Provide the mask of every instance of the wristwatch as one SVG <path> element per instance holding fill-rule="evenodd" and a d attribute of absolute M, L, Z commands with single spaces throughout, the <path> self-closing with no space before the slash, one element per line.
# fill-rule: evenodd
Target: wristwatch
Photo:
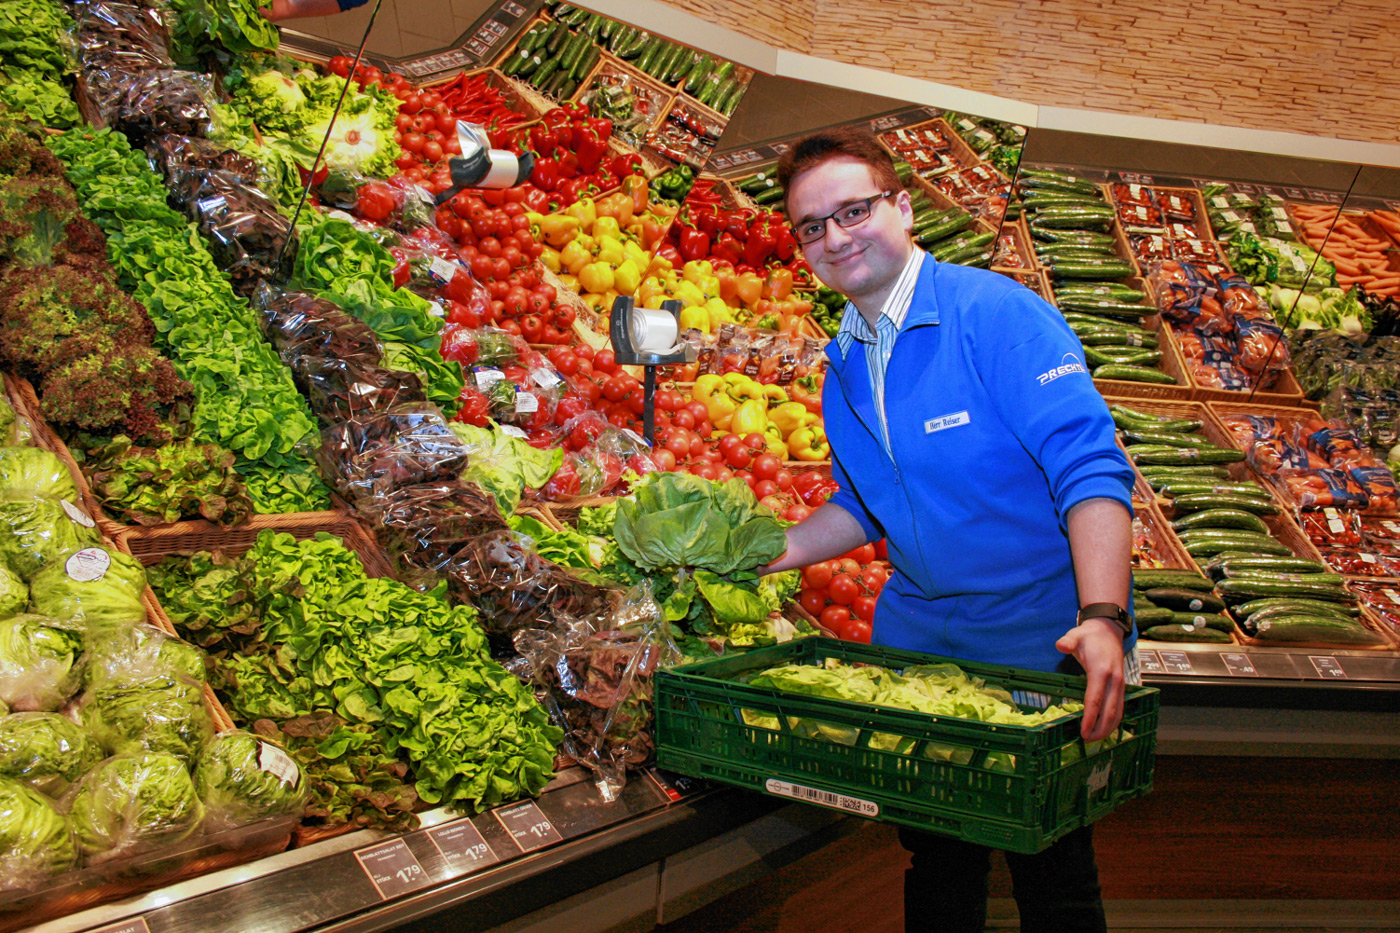
<path fill-rule="evenodd" d="M 1133 619 L 1124 608 L 1114 603 L 1103 602 L 1088 605 L 1081 608 L 1078 614 L 1076 624 L 1081 624 L 1085 621 L 1092 618 L 1104 618 L 1114 622 L 1121 628 L 1125 637 L 1133 632 Z"/>

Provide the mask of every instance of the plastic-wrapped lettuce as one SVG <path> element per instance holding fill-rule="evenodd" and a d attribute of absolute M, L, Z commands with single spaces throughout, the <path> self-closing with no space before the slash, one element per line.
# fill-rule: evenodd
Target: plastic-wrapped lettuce
<path fill-rule="evenodd" d="M 166 752 L 191 767 L 202 746 L 214 735 L 212 721 L 203 703 L 203 689 L 179 677 L 151 677 L 137 680 L 110 680 L 88 689 L 81 700 L 83 726 L 111 754 L 133 754 L 141 752 Z"/>
<path fill-rule="evenodd" d="M 75 863 L 75 849 L 64 817 L 47 798 L 26 785 L 12 780 L 0 778 L 0 890 L 21 890 L 36 886 L 50 876 L 68 870 Z"/>
<path fill-rule="evenodd" d="M 30 580 L 31 610 L 36 613 L 81 621 L 91 637 L 139 624 L 146 619 L 141 599 L 146 583 L 144 567 L 134 558 L 109 548 L 94 546 L 79 549 L 64 555 L 44 568 Z"/>
<path fill-rule="evenodd" d="M 206 808 L 206 831 L 219 831 L 273 817 L 300 815 L 305 806 L 307 791 L 306 780 L 297 761 L 270 741 L 247 732 L 230 732 L 217 737 L 207 744 L 199 757 L 194 773 L 195 788 Z"/>
<path fill-rule="evenodd" d="M 0 699 L 13 711 L 57 710 L 77 691 L 81 681 L 81 672 L 77 662 L 83 649 L 82 628 L 80 623 L 27 614 L 21 614 L 0 621 Z"/>
<path fill-rule="evenodd" d="M 110 682 L 131 682 L 154 678 L 173 678 L 197 685 L 205 682 L 206 677 L 204 653 L 195 646 L 148 624 L 139 624 L 132 627 L 97 633 L 87 639 L 87 683 L 89 690 L 103 686 Z"/>
<path fill-rule="evenodd" d="M 61 557 L 79 549 L 100 544 L 100 536 L 91 518 L 71 503 L 54 499 L 41 497 L 0 501 L 0 560 L 28 583 L 43 568 L 52 564 Z"/>
<path fill-rule="evenodd" d="M 0 446 L 0 497 L 7 499 L 22 499 L 37 496 L 76 502 L 78 497 L 76 487 L 68 468 L 57 455 L 41 448 L 25 446 Z"/>
<path fill-rule="evenodd" d="M 197 832 L 205 810 L 194 790 L 192 778 L 180 760 L 168 754 L 150 753 L 108 758 L 91 771 L 65 797 L 71 832 L 78 851 L 93 864 L 176 843 Z"/>
<path fill-rule="evenodd" d="M 17 412 L 8 399 L 0 394 L 0 444 L 7 446 L 24 446 L 30 444 L 32 439 L 32 432 L 30 424 L 27 418 Z"/>
<path fill-rule="evenodd" d="M 28 602 L 28 587 L 20 577 L 6 567 L 0 564 L 0 619 L 7 618 L 23 612 Z"/>
<path fill-rule="evenodd" d="M 15 713 L 0 718 L 0 776 L 20 781 L 47 795 L 57 798 L 105 756 L 99 744 L 80 727 L 61 715 L 53 713 Z"/>

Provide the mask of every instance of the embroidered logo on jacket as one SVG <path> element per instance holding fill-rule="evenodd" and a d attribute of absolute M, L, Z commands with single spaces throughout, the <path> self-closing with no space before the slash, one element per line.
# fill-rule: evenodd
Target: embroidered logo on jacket
<path fill-rule="evenodd" d="M 948 428 L 966 425 L 970 423 L 970 417 L 967 410 L 944 415 L 927 420 L 924 425 L 926 433 L 933 433 Z"/>
<path fill-rule="evenodd" d="M 1087 373 L 1085 366 L 1071 353 L 1066 353 L 1062 359 L 1062 365 L 1049 370 L 1038 377 L 1038 384 L 1044 385 L 1062 376 L 1074 373 Z"/>

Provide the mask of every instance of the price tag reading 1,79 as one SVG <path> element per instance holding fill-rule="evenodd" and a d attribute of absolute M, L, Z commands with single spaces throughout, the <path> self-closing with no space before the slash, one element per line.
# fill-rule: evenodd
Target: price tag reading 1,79
<path fill-rule="evenodd" d="M 442 855 L 449 869 L 456 874 L 470 873 L 498 862 L 500 858 L 485 840 L 470 819 L 462 819 L 433 828 L 426 834 Z"/>
<path fill-rule="evenodd" d="M 370 879 L 381 899 L 387 900 L 416 890 L 429 884 L 431 880 L 402 838 L 381 843 L 355 852 L 355 856 Z"/>
<path fill-rule="evenodd" d="M 492 812 L 524 854 L 563 841 L 563 838 L 533 801 L 526 802 Z"/>

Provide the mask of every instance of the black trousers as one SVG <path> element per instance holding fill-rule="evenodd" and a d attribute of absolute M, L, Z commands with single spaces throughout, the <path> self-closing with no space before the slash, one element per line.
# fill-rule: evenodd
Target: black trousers
<path fill-rule="evenodd" d="M 905 872 L 905 933 L 982 933 L 986 918 L 991 848 L 963 841 L 901 828 L 898 834 L 902 845 L 912 853 L 911 867 Z M 1006 858 L 1013 881 L 1013 895 L 1018 905 L 1022 933 L 1105 933 L 1106 926 L 1092 842 L 1092 827 L 1085 827 L 1067 834 L 1045 851 L 1030 856 L 1007 852 Z"/>

